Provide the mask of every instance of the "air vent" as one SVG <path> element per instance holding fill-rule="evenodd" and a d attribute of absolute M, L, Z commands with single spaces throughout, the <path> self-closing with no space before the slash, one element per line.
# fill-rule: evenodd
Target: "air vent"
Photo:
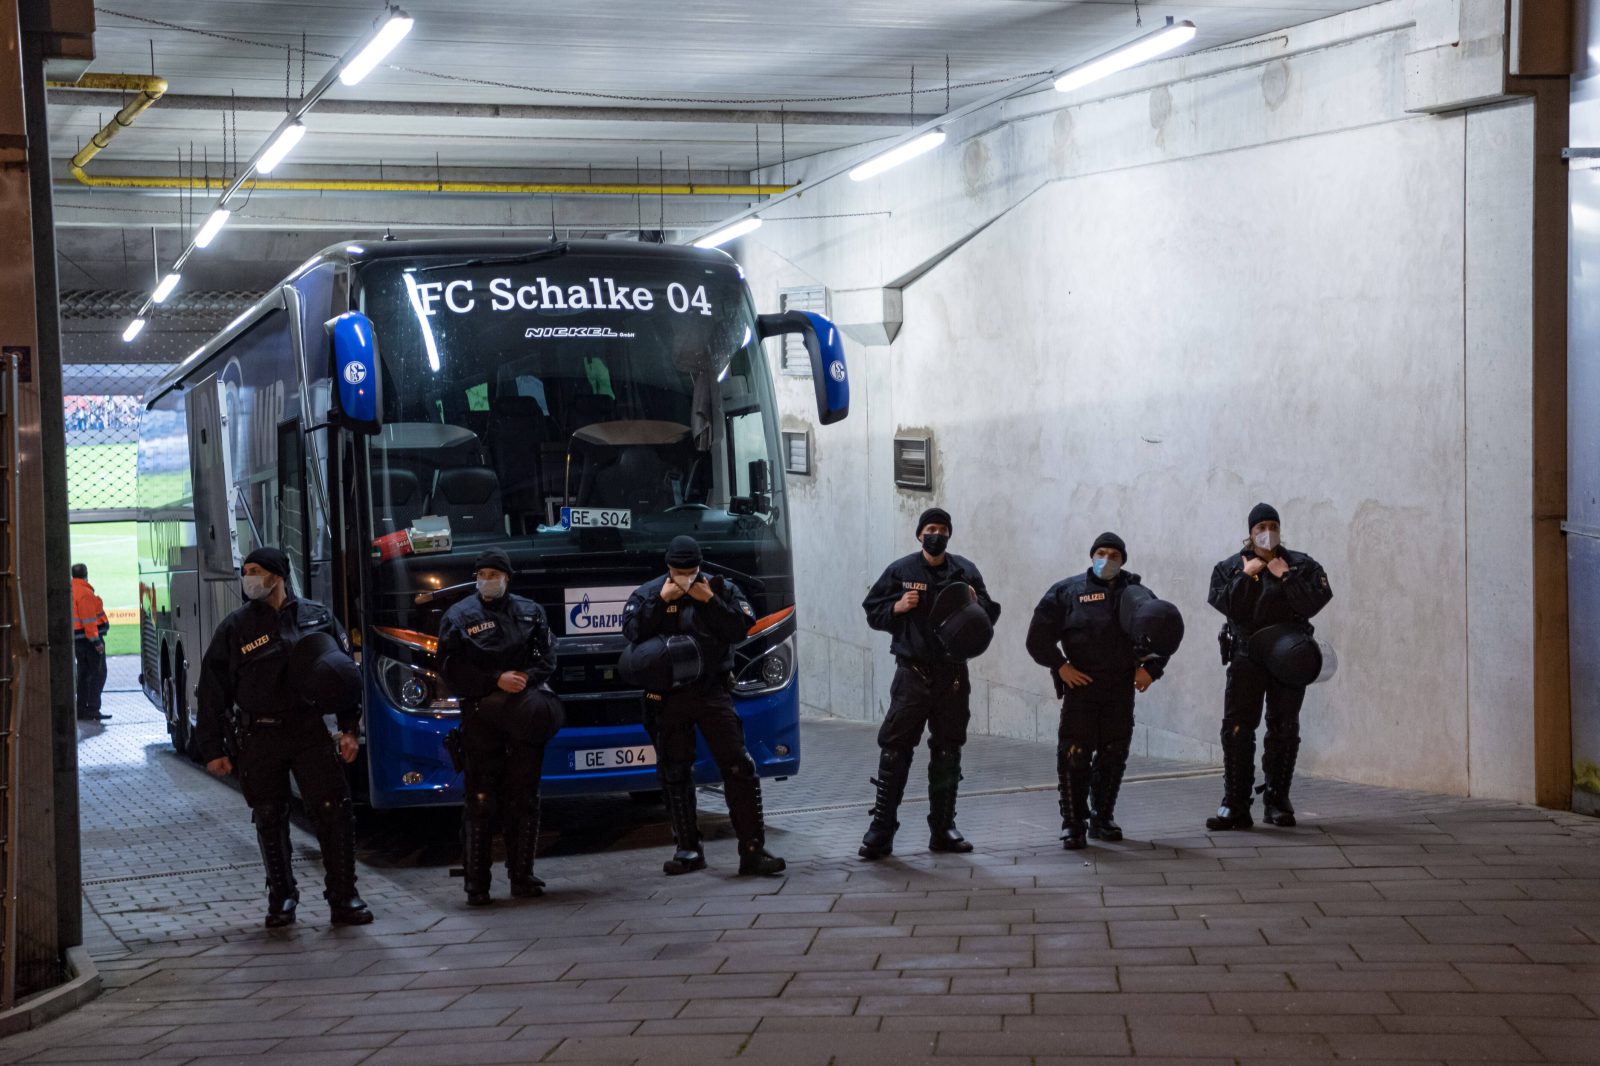
<path fill-rule="evenodd" d="M 894 439 L 894 476 L 896 485 L 905 488 L 919 490 L 932 490 L 931 463 L 931 438 L 899 436 Z"/>
<path fill-rule="evenodd" d="M 813 475 L 812 464 L 810 431 L 784 431 L 782 435 L 783 441 L 786 473 L 805 476 Z"/>
<path fill-rule="evenodd" d="M 780 290 L 780 311 L 797 310 L 827 315 L 827 294 L 824 286 L 812 286 Z M 785 334 L 782 340 L 783 346 L 780 358 L 780 368 L 784 374 L 809 377 L 812 372 L 809 355 L 802 334 Z"/>

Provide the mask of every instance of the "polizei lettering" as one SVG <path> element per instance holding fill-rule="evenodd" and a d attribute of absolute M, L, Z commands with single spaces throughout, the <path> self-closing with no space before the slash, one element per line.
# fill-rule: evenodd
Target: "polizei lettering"
<path fill-rule="evenodd" d="M 240 647 L 241 649 L 241 654 L 247 654 L 267 644 L 270 640 L 270 635 L 264 635 Z"/>
<path fill-rule="evenodd" d="M 492 278 L 481 291 L 472 278 L 414 283 L 417 303 L 424 314 L 431 317 L 443 311 L 458 315 L 486 311 L 501 313 L 517 310 L 655 312 L 659 307 L 654 291 L 646 287 L 621 284 L 611 277 L 589 277 L 578 283 L 555 281 L 541 276 L 525 282 L 509 277 Z M 680 282 L 668 283 L 666 305 L 673 313 L 713 315 L 713 307 L 704 284 L 691 288 Z"/>
<path fill-rule="evenodd" d="M 497 623 L 491 620 L 486 620 L 468 628 L 466 631 L 468 635 L 476 635 L 479 633 L 497 628 Z"/>

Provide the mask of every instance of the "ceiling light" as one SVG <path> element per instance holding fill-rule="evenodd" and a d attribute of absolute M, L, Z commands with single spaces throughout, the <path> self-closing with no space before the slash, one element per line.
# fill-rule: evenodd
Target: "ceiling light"
<path fill-rule="evenodd" d="M 231 211 L 219 207 L 212 212 L 195 238 L 194 245 L 199 248 L 205 248 L 209 246 L 231 216 Z"/>
<path fill-rule="evenodd" d="M 1174 23 L 1093 60 L 1070 69 L 1057 78 L 1054 85 L 1057 91 L 1068 92 L 1115 73 L 1125 70 L 1170 51 L 1191 40 L 1196 35 L 1196 27 L 1191 21 Z"/>
<path fill-rule="evenodd" d="M 356 85 L 373 70 L 398 44 L 413 29 L 414 21 L 398 8 L 391 8 L 388 18 L 371 39 L 339 73 L 339 79 L 346 86 Z"/>
<path fill-rule="evenodd" d="M 257 161 L 255 170 L 264 174 L 270 174 L 303 137 L 306 131 L 302 122 L 294 122 L 282 130 Z"/>
<path fill-rule="evenodd" d="M 124 343 L 130 343 L 137 337 L 146 325 L 146 319 L 142 317 L 134 319 L 125 330 L 122 335 L 122 339 Z"/>
<path fill-rule="evenodd" d="M 762 219 L 758 216 L 750 216 L 713 232 L 695 241 L 694 246 L 700 248 L 715 248 L 757 229 L 762 225 Z"/>
<path fill-rule="evenodd" d="M 152 296 L 153 303 L 162 304 L 174 290 L 180 281 L 180 274 L 174 272 L 165 276 L 155 290 Z"/>
<path fill-rule="evenodd" d="M 935 129 L 893 148 L 857 166 L 849 172 L 849 177 L 855 181 L 867 180 L 909 160 L 932 150 L 945 142 L 946 135 L 943 129 Z"/>

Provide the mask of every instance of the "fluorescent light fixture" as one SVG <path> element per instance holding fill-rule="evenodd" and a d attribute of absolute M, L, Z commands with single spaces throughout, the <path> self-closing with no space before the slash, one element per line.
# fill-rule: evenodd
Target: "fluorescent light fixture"
<path fill-rule="evenodd" d="M 1171 24 L 1107 54 L 1068 70 L 1055 81 L 1055 90 L 1062 92 L 1068 92 L 1110 75 L 1130 68 L 1168 52 L 1190 41 L 1196 35 L 1196 27 L 1192 22 L 1184 21 Z"/>
<path fill-rule="evenodd" d="M 411 305 L 416 316 L 423 336 L 430 367 L 435 372 L 440 370 L 441 365 L 434 335 L 421 296 L 418 284 L 412 273 L 407 272 L 402 275 L 406 284 Z"/>
<path fill-rule="evenodd" d="M 715 248 L 757 229 L 762 225 L 762 219 L 758 216 L 750 216 L 713 232 L 693 242 L 695 247 L 708 249 Z"/>
<path fill-rule="evenodd" d="M 369 42 L 339 73 L 340 81 L 347 86 L 352 86 L 360 82 L 386 57 L 413 28 L 414 21 L 398 8 L 391 8 L 388 18 Z"/>
<path fill-rule="evenodd" d="M 162 304 L 174 290 L 180 281 L 180 274 L 174 272 L 165 276 L 155 290 L 152 296 L 153 303 Z"/>
<path fill-rule="evenodd" d="M 941 129 L 935 129 L 887 151 L 859 165 L 849 172 L 850 180 L 861 181 L 869 179 L 936 148 L 946 141 L 946 133 Z"/>
<path fill-rule="evenodd" d="M 141 332 L 147 323 L 145 317 L 138 317 L 131 322 L 122 334 L 122 339 L 124 343 L 131 343 Z"/>
<path fill-rule="evenodd" d="M 305 135 L 306 129 L 302 122 L 294 122 L 285 128 L 269 146 L 258 161 L 255 169 L 262 174 L 270 174 Z"/>
<path fill-rule="evenodd" d="M 210 215 L 195 238 L 194 244 L 198 248 L 205 248 L 209 246 L 231 216 L 231 212 L 224 208 L 217 208 Z"/>

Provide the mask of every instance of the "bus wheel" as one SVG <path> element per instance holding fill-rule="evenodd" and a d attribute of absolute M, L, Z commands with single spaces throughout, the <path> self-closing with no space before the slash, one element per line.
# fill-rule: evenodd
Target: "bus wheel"
<path fill-rule="evenodd" d="M 179 754 L 187 757 L 189 753 L 189 725 L 186 712 L 181 705 L 181 690 L 172 676 L 168 675 L 162 680 L 162 704 L 174 750 Z"/>

